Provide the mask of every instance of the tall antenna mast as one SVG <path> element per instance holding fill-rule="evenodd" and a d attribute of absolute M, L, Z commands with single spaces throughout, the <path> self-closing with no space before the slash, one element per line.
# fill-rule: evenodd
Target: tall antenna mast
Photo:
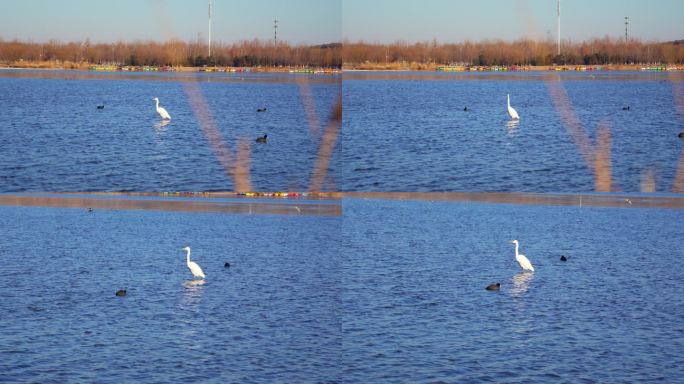
<path fill-rule="evenodd" d="M 560 55 L 560 39 L 561 41 L 560 32 L 560 0 L 557 0 L 557 29 L 558 27 L 557 34 L 557 55 Z"/>
<path fill-rule="evenodd" d="M 625 18 L 625 44 L 629 43 L 628 42 L 628 30 L 629 18 L 627 15 Z"/>
<path fill-rule="evenodd" d="M 211 17 L 212 9 L 211 0 L 209 0 L 208 7 L 209 26 L 208 37 L 208 57 L 211 57 Z"/>
<path fill-rule="evenodd" d="M 274 35 L 274 46 L 278 45 L 277 44 L 277 32 L 278 24 L 277 26 L 278 21 L 277 19 L 273 21 Z"/>

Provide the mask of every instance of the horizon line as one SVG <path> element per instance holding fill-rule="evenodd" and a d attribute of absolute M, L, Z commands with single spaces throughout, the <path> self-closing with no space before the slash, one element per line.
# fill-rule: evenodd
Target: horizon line
<path fill-rule="evenodd" d="M 312 47 L 325 45 L 338 44 L 399 45 L 431 44 L 442 45 L 454 45 L 469 43 L 475 44 L 496 42 L 513 43 L 523 41 L 530 41 L 538 43 L 555 43 L 555 40 L 548 38 L 539 38 L 522 36 L 514 39 L 506 38 L 486 38 L 477 40 L 469 38 L 458 40 L 440 40 L 435 37 L 428 40 L 414 40 L 398 38 L 390 42 L 376 40 L 372 41 L 362 39 L 352 40 L 348 38 L 320 43 L 293 43 L 287 40 L 278 40 L 278 45 L 299 46 L 308 46 Z M 13 38 L 6 38 L 0 35 L 0 43 L 48 44 L 53 43 L 64 44 L 83 43 L 88 42 L 95 45 L 106 45 L 122 43 L 157 43 L 162 44 L 171 42 L 198 43 L 206 46 L 208 41 L 200 41 L 196 39 L 184 39 L 175 37 L 167 39 L 150 39 L 138 38 L 127 40 L 122 39 L 109 41 L 93 41 L 88 37 L 78 40 L 65 40 L 59 39 L 41 40 Z M 274 40 L 256 37 L 252 39 L 245 39 L 228 42 L 218 39 L 212 39 L 212 44 L 227 45 L 236 45 L 257 42 L 272 46 Z M 575 39 L 569 38 L 561 39 L 561 43 L 572 44 L 599 40 L 624 41 L 624 37 L 605 35 L 581 39 Z M 657 39 L 645 40 L 634 36 L 628 41 L 649 44 L 656 44 L 684 42 L 684 37 L 680 39 L 656 40 Z"/>

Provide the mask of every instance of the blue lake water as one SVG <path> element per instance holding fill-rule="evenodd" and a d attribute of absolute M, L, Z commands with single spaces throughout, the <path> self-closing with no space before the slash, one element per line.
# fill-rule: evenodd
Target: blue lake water
<path fill-rule="evenodd" d="M 340 231 L 340 217 L 301 217 L 200 214 L 97 210 L 17 207 L 0 207 L 2 217 L 0 257 L 6 265 L 0 272 L 0 289 L 5 292 L 0 304 L 0 382 L 254 382 L 302 382 L 338 378 L 341 330 L 339 314 L 340 280 L 337 238 L 329 236 Z M 193 286 L 181 246 L 191 245 L 193 260 L 200 264 L 206 275 L 206 284 Z M 115 297 L 118 289 L 127 289 L 127 297 Z"/>
<path fill-rule="evenodd" d="M 345 73 L 343 84 L 343 129 L 334 164 L 338 184 L 346 191 L 505 191 L 542 192 L 586 192 L 595 190 L 593 171 L 585 164 L 562 121 L 550 95 L 547 77 L 558 75 L 542 73 L 475 73 L 461 74 L 409 73 Z M 652 175 L 658 192 L 671 191 L 684 142 L 676 136 L 684 127 L 684 116 L 678 113 L 673 89 L 684 87 L 682 77 L 678 75 L 635 73 L 586 72 L 559 74 L 570 101 L 569 106 L 581 122 L 590 142 L 595 146 L 597 125 L 603 124 L 611 129 L 611 157 L 613 189 L 625 192 L 639 192 L 645 175 Z M 511 103 L 520 115 L 519 123 L 511 125 L 506 107 L 506 94 L 511 94 Z M 629 105 L 630 111 L 621 110 Z"/>
<path fill-rule="evenodd" d="M 0 163 L 0 185 L 3 191 L 188 191 L 234 190 L 233 184 L 214 154 L 192 109 L 189 95 L 199 94 L 210 112 L 220 133 L 233 152 L 238 139 L 243 138 L 251 143 L 251 181 L 254 190 L 307 190 L 320 143 L 321 130 L 311 129 L 299 82 L 308 81 L 307 89 L 313 102 L 311 109 L 325 125 L 339 94 L 339 77 L 268 74 L 238 74 L 102 73 L 65 71 L 0 71 L 0 140 L 3 144 L 3 157 Z M 161 105 L 173 116 L 171 122 L 163 127 L 156 112 L 153 97 L 159 97 Z M 269 142 L 264 145 L 254 143 L 255 138 L 268 134 Z M 266 113 L 256 113 L 257 108 L 267 108 Z"/>
<path fill-rule="evenodd" d="M 530 206 L 446 203 L 346 200 L 343 227 L 343 257 L 340 264 L 343 284 L 343 363 L 346 382 L 499 382 L 673 382 L 684 376 L 684 328 L 680 320 L 684 310 L 684 289 L 679 282 L 684 271 L 680 259 L 684 256 L 679 239 L 684 233 L 684 216 L 680 210 L 659 210 Z M 515 260 L 512 239 L 520 240 L 520 252 L 528 256 L 537 271 L 522 274 Z M 485 285 L 501 282 L 500 292 L 485 291 Z M 567 262 L 559 261 L 562 254 L 568 258 Z"/>
<path fill-rule="evenodd" d="M 681 239 L 684 234 L 682 210 L 529 206 L 344 199 L 343 217 L 296 217 L 95 210 L 1 206 L 0 287 L 4 297 L 0 302 L 0 381 L 5 382 L 338 382 L 342 383 L 489 382 L 675 382 L 684 375 L 682 259 Z M 192 285 L 181 248 L 188 243 L 207 276 L 205 285 Z M 513 237 L 521 241 L 521 250 L 537 268 L 535 274 L 521 274 L 514 258 Z M 500 281 L 501 292 L 488 292 L 484 286 Z M 127 297 L 115 297 L 116 289 L 127 288 Z"/>
<path fill-rule="evenodd" d="M 231 181 L 210 147 L 190 103 L 189 95 L 197 88 L 231 150 L 240 137 L 251 142 L 250 173 L 254 190 L 306 190 L 321 143 L 321 130 L 310 127 L 311 110 L 324 126 L 340 93 L 341 77 L 279 74 L 237 74 L 101 73 L 66 71 L 18 71 L 0 70 L 0 137 L 4 154 L 0 166 L 1 191 L 153 191 L 182 190 L 205 191 L 234 189 Z M 552 101 L 545 73 L 430 74 L 420 73 L 343 74 L 343 122 L 324 189 L 350 191 L 476 191 L 587 192 L 595 190 L 593 172 L 582 159 Z M 596 145 L 596 128 L 601 124 L 611 129 L 611 161 L 614 191 L 639 192 L 646 177 L 652 177 L 656 192 L 671 192 L 684 141 L 676 137 L 684 125 L 684 117 L 678 114 L 674 90 L 684 86 L 681 76 L 664 74 L 595 72 L 560 74 L 572 110 L 581 122 L 591 144 Z M 152 99 L 156 95 L 174 119 L 161 128 Z M 506 110 L 506 93 L 521 116 L 519 124 L 510 124 Z M 308 112 L 299 83 L 306 78 L 313 105 Z M 268 145 L 255 144 L 254 138 L 268 133 Z M 255 111 L 267 106 L 265 114 Z"/>
<path fill-rule="evenodd" d="M 341 217 L 197 213 L 0 206 L 0 292 L 0 382 L 337 382 L 341 383 L 490 382 L 674 382 L 684 376 L 684 298 L 681 238 L 684 234 L 682 209 L 601 208 L 364 199 L 346 199 Z M 0 192 L 233 190 L 232 182 L 212 151 L 191 104 L 204 101 L 231 149 L 240 137 L 251 141 L 250 172 L 253 190 L 306 190 L 321 142 L 321 132 L 310 125 L 312 114 L 325 124 L 341 91 L 344 105 L 343 122 L 324 189 L 350 191 L 464 191 L 593 192 L 594 178 L 562 123 L 541 74 L 346 74 L 340 91 L 341 77 L 311 76 L 303 89 L 299 75 L 90 73 L 70 71 L 0 71 Z M 683 87 L 680 75 L 595 73 L 560 75 L 572 106 L 593 144 L 599 123 L 610 127 L 613 185 L 617 191 L 639 192 L 646 174 L 652 174 L 657 193 L 671 191 L 684 141 L 676 138 L 683 125 L 672 87 Z M 182 246 L 189 245 L 208 278 L 203 284 L 191 282 Z M 513 238 L 536 267 L 535 274 L 521 274 L 514 258 Z M 161 127 L 151 98 L 157 96 L 174 119 Z M 507 92 L 522 118 L 518 124 L 509 124 L 505 106 Z M 268 133 L 269 144 L 257 146 L 253 138 Z M 485 285 L 501 282 L 500 292 L 485 291 Z M 128 289 L 127 297 L 115 297 L 117 289 Z M 311 93 L 312 109 L 303 101 Z"/>

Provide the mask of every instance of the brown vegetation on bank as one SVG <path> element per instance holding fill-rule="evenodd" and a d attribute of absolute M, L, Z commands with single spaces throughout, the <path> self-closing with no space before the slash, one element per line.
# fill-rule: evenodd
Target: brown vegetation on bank
<path fill-rule="evenodd" d="M 83 63 L 137 66 L 228 66 L 240 67 L 269 66 L 274 67 L 281 66 L 298 67 L 302 66 L 332 68 L 341 68 L 341 44 L 337 43 L 313 46 L 303 45 L 293 46 L 286 42 L 273 43 L 256 40 L 230 44 L 212 43 L 212 56 L 207 58 L 208 48 L 205 42 L 184 42 L 176 39 L 161 43 L 153 41 L 118 42 L 109 44 L 86 41 L 65 43 L 54 40 L 46 43 L 36 43 L 16 41 L 4 41 L 0 38 L 0 63 L 28 62 L 33 64 L 21 65 L 25 67 L 51 68 L 57 63 L 64 68 L 83 68 L 89 66 Z"/>
<path fill-rule="evenodd" d="M 362 42 L 353 43 L 345 41 L 343 48 L 344 63 L 346 68 L 361 68 L 372 63 L 376 69 L 430 69 L 440 65 L 459 64 L 481 66 L 547 66 L 555 64 L 562 65 L 600 65 L 634 63 L 684 64 L 684 41 L 668 42 L 651 42 L 645 43 L 636 39 L 630 39 L 627 43 L 622 39 L 605 37 L 576 43 L 565 41 L 561 43 L 561 55 L 557 55 L 557 47 L 555 42 L 524 39 L 508 42 L 504 40 L 439 44 L 436 40 L 416 43 L 397 42 L 390 44 L 373 44 Z"/>
<path fill-rule="evenodd" d="M 230 44 L 212 43 L 212 57 L 207 57 L 208 48 L 206 42 L 171 40 L 166 42 L 144 41 L 110 43 L 72 42 L 65 43 L 54 41 L 39 43 L 0 40 L 0 65 L 13 65 L 29 68 L 65 68 L 84 69 L 93 64 L 129 66 L 152 66 L 193 67 L 214 66 L 249 67 L 308 67 L 341 68 L 344 61 L 344 68 L 384 70 L 434 70 L 441 65 L 507 66 L 543 67 L 553 65 L 575 65 L 684 64 L 684 40 L 669 42 L 643 42 L 637 39 L 630 39 L 627 43 L 622 39 L 606 37 L 578 42 L 564 41 L 561 46 L 561 55 L 557 55 L 556 42 L 524 39 L 514 41 L 488 40 L 480 42 L 440 43 L 436 41 L 415 43 L 397 42 L 390 44 L 355 42 L 335 43 L 313 46 L 293 46 L 286 42 L 279 42 L 276 47 L 272 41 L 253 40 Z"/>

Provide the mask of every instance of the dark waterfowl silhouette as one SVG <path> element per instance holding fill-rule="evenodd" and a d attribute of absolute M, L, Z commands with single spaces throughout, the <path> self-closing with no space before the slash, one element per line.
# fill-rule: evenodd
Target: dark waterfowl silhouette
<path fill-rule="evenodd" d="M 560 260 L 561 261 L 567 261 L 567 257 L 563 255 L 561 255 Z"/>
<path fill-rule="evenodd" d="M 224 264 L 224 268 L 228 268 L 230 267 L 230 263 L 229 262 L 225 262 Z"/>
<path fill-rule="evenodd" d="M 496 283 L 494 283 L 489 285 L 484 289 L 491 291 L 496 291 L 500 290 L 500 283 L 498 282 Z"/>
<path fill-rule="evenodd" d="M 101 110 L 105 108 L 105 105 L 99 105 L 98 104 L 97 109 Z"/>
<path fill-rule="evenodd" d="M 470 110 L 467 106 L 465 107 L 464 107 L 463 111 L 468 112 L 466 111 L 470 111 Z"/>
<path fill-rule="evenodd" d="M 258 137 L 256 140 L 257 143 L 266 143 L 267 141 L 267 133 L 266 135 L 265 133 L 263 137 Z"/>
<path fill-rule="evenodd" d="M 263 112 L 267 111 L 267 108 L 263 107 L 265 108 L 259 108 L 255 111 L 259 112 Z"/>
<path fill-rule="evenodd" d="M 680 132 L 678 135 L 679 138 L 684 138 L 684 132 Z"/>
<path fill-rule="evenodd" d="M 625 111 L 629 111 L 631 109 L 630 106 L 625 106 L 627 107 L 623 107 L 622 110 Z"/>
<path fill-rule="evenodd" d="M 121 297 L 126 296 L 127 292 L 125 289 L 121 289 L 117 291 L 116 291 L 115 295 Z"/>

